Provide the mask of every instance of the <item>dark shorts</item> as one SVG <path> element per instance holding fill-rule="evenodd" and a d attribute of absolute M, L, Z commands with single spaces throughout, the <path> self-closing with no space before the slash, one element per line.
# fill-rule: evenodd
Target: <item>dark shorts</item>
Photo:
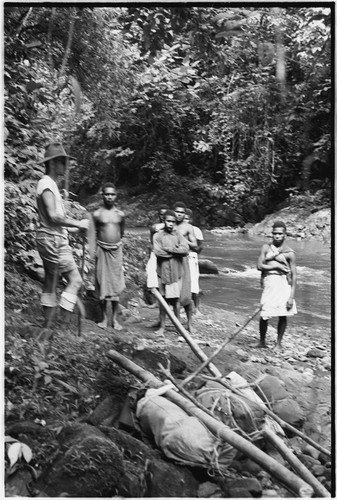
<path fill-rule="evenodd" d="M 57 270 L 60 274 L 72 271 L 77 268 L 77 266 L 72 253 L 72 250 L 69 244 L 67 236 L 61 235 L 54 235 L 42 232 L 37 234 L 36 243 L 41 258 L 47 270 L 52 273 Z"/>

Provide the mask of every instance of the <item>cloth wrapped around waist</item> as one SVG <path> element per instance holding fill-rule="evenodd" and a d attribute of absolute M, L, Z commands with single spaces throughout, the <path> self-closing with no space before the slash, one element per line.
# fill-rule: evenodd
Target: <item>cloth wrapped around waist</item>
<path fill-rule="evenodd" d="M 125 282 L 123 268 L 122 241 L 112 244 L 97 240 L 96 265 L 96 282 L 95 286 L 96 292 L 100 300 L 118 300 L 120 293 L 125 289 Z"/>

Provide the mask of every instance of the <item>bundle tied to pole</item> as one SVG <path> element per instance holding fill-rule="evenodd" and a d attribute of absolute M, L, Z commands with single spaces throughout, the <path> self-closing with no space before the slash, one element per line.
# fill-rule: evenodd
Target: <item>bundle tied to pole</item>
<path fill-rule="evenodd" d="M 234 388 L 228 381 L 226 381 L 222 374 L 212 362 L 212 361 L 226 345 L 238 335 L 258 313 L 260 311 L 260 307 L 254 311 L 254 312 L 242 326 L 231 336 L 222 343 L 209 358 L 200 347 L 193 339 L 190 334 L 181 324 L 174 314 L 165 300 L 161 295 L 157 289 L 153 288 L 151 291 L 165 310 L 168 316 L 189 345 L 194 353 L 202 362 L 198 369 L 180 383 L 179 387 L 183 387 L 200 373 L 205 368 L 207 368 L 213 377 L 212 380 L 216 381 L 234 393 L 249 400 L 249 398 L 238 389 Z M 324 454 L 331 458 L 331 452 L 317 443 L 300 431 L 283 420 L 270 410 L 264 403 L 261 407 L 263 411 L 278 423 L 283 428 L 295 434 Z"/>
<path fill-rule="evenodd" d="M 196 417 L 217 437 L 227 443 L 255 461 L 272 475 L 276 479 L 281 482 L 292 492 L 301 497 L 310 497 L 314 494 L 311 486 L 281 464 L 251 443 L 205 412 L 174 390 L 170 389 L 165 394 L 166 397 L 181 408 L 188 414 Z M 108 351 L 108 357 L 148 385 L 155 388 L 161 387 L 164 384 L 152 374 L 143 369 L 127 358 L 114 350 Z"/>

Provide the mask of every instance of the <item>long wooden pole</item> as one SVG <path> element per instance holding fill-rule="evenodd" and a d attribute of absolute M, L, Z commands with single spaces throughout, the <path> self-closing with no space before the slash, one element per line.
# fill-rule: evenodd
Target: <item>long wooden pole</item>
<path fill-rule="evenodd" d="M 292 452 L 285 444 L 282 439 L 278 437 L 275 433 L 267 429 L 263 429 L 262 433 L 267 440 L 273 445 L 288 462 L 292 467 L 302 478 L 306 482 L 312 486 L 317 496 L 322 497 L 329 497 L 331 496 L 329 492 Z"/>
<path fill-rule="evenodd" d="M 207 357 L 203 350 L 199 346 L 194 340 L 191 336 L 189 332 L 185 329 L 178 319 L 172 311 L 169 306 L 165 300 L 156 288 L 152 288 L 151 290 L 159 302 L 163 307 L 165 311 L 173 323 L 188 343 L 193 351 L 199 359 L 206 362 Z M 221 373 L 214 364 L 210 363 L 209 362 L 208 367 L 209 371 L 216 377 L 222 377 Z"/>
<path fill-rule="evenodd" d="M 223 423 L 218 421 L 197 407 L 191 402 L 170 388 L 165 394 L 165 396 L 180 407 L 189 414 L 196 417 L 205 424 L 213 434 L 251 458 L 272 475 L 276 479 L 281 482 L 289 489 L 300 497 L 311 497 L 313 494 L 313 488 L 308 484 L 274 459 L 233 431 Z M 162 387 L 164 384 L 151 373 L 145 370 L 134 363 L 121 354 L 111 349 L 108 353 L 108 357 L 148 385 L 157 388 Z"/>
<path fill-rule="evenodd" d="M 165 300 L 161 295 L 158 290 L 154 288 L 152 292 L 163 307 L 173 323 L 185 339 L 190 346 L 192 350 L 203 363 L 201 366 L 207 367 L 211 374 L 216 377 L 218 382 L 225 387 L 241 397 L 245 398 L 246 400 L 251 401 L 250 398 L 240 391 L 224 380 L 223 375 L 214 364 L 209 361 L 216 355 L 215 353 L 209 358 L 194 340 L 188 331 L 183 327 L 170 308 Z M 284 421 L 263 404 L 259 405 L 259 406 L 264 412 L 270 416 L 284 428 L 297 435 L 317 449 L 329 457 L 331 457 L 331 452 L 330 452 L 297 429 Z M 258 310 L 257 309 L 251 319 L 257 314 Z M 255 400 L 254 404 L 258 404 Z"/>
<path fill-rule="evenodd" d="M 207 367 L 212 360 L 220 353 L 222 349 L 232 341 L 249 323 L 258 313 L 260 311 L 260 307 L 254 311 L 254 312 L 239 329 L 226 339 L 208 358 L 199 366 L 195 372 L 194 372 L 181 382 L 180 386 L 183 387 L 188 383 L 194 378 L 201 373 L 203 369 Z"/>

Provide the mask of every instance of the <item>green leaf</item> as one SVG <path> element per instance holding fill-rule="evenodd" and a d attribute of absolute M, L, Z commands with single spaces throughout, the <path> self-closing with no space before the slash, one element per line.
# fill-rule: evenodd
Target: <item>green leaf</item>
<path fill-rule="evenodd" d="M 10 467 L 14 467 L 13 466 L 18 460 L 21 456 L 22 450 L 22 443 L 18 442 L 13 443 L 15 444 L 10 445 L 10 446 L 8 449 L 7 454 L 10 461 Z"/>
<path fill-rule="evenodd" d="M 78 394 L 78 390 L 74 387 L 61 380 L 57 379 L 55 379 L 55 382 L 59 383 L 71 392 L 75 394 Z"/>
<path fill-rule="evenodd" d="M 31 461 L 32 457 L 32 452 L 29 446 L 21 442 L 22 452 L 23 457 L 28 464 Z"/>

